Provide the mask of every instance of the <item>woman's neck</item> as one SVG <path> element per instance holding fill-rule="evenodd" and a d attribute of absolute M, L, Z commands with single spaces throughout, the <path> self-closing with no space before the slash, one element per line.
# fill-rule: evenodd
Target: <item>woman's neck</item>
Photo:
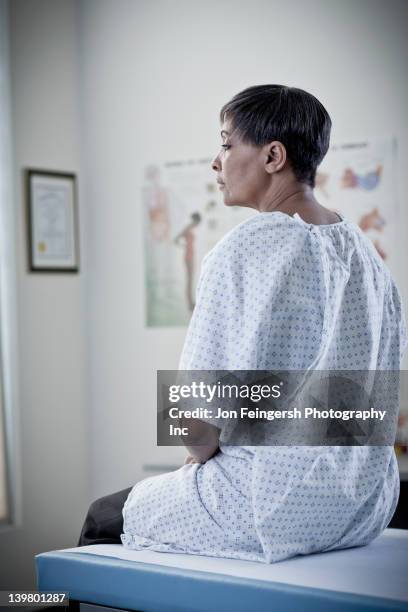
<path fill-rule="evenodd" d="M 305 222 L 318 225 L 335 223 L 339 222 L 339 217 L 333 212 L 321 205 L 316 199 L 313 192 L 313 188 L 308 185 L 298 183 L 284 186 L 273 194 L 267 194 L 257 209 L 260 212 L 282 212 L 291 216 L 297 213 Z"/>

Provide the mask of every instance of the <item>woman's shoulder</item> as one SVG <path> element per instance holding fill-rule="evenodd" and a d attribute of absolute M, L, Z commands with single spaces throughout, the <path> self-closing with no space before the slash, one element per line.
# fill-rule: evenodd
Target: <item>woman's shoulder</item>
<path fill-rule="evenodd" d="M 285 244 L 286 250 L 291 244 L 296 245 L 301 234 L 306 235 L 306 229 L 288 215 L 280 213 L 257 213 L 235 226 L 223 236 L 213 248 L 208 255 L 212 252 L 214 256 L 219 255 L 224 256 L 229 253 L 242 254 L 255 247 L 262 248 L 276 248 Z"/>

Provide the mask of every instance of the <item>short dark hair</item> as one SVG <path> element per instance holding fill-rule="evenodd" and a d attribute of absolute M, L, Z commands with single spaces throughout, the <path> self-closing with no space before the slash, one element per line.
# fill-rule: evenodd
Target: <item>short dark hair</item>
<path fill-rule="evenodd" d="M 311 94 L 301 89 L 275 84 L 250 87 L 240 92 L 222 107 L 220 114 L 221 123 L 227 118 L 242 141 L 258 146 L 262 146 L 274 140 L 281 142 L 285 147 L 294 173 L 298 181 L 314 187 L 316 171 L 329 147 L 331 124 L 330 116 L 322 104 Z"/>

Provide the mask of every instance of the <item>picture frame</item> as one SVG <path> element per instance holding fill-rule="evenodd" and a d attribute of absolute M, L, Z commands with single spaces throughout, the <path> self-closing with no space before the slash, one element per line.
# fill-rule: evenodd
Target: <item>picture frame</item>
<path fill-rule="evenodd" d="M 79 273 L 79 228 L 77 194 L 77 182 L 75 173 L 53 171 L 31 168 L 25 168 L 26 192 L 26 205 L 28 242 L 28 268 L 30 272 L 56 272 Z"/>

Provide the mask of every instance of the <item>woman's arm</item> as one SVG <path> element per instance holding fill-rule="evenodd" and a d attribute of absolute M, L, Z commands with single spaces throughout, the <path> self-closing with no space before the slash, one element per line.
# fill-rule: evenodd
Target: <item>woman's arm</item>
<path fill-rule="evenodd" d="M 204 463 L 216 454 L 219 450 L 219 441 L 220 429 L 210 424 L 198 419 L 189 419 L 183 418 L 179 420 L 181 427 L 187 427 L 189 433 L 188 436 L 182 437 L 184 443 L 191 457 L 197 462 Z"/>

